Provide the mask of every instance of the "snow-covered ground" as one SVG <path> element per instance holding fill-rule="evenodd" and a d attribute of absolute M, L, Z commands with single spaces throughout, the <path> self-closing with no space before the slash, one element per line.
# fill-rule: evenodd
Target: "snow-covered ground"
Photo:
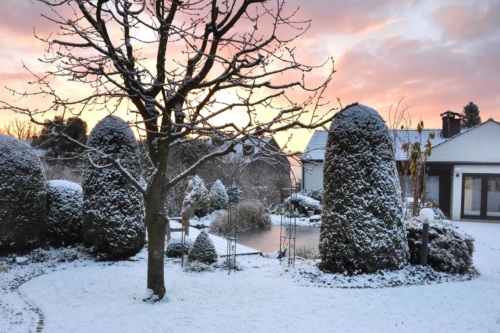
<path fill-rule="evenodd" d="M 238 258 L 246 270 L 228 275 L 226 271 L 187 273 L 181 269 L 178 260 L 167 260 L 165 267 L 166 284 L 169 301 L 152 304 L 142 302 L 146 295 L 146 252 L 142 252 L 132 261 L 106 263 L 81 260 L 61 264 L 50 261 L 51 267 L 34 264 L 9 266 L 9 271 L 0 273 L 0 332 L 35 332 L 37 327 L 44 332 L 500 332 L 500 224 L 458 222 L 459 227 L 476 237 L 475 266 L 482 275 L 470 281 L 387 288 L 350 289 L 317 287 L 303 279 L 297 278 L 299 269 L 291 269 L 275 260 L 252 256 Z M 23 277 L 41 274 L 42 270 L 46 273 L 23 283 Z M 306 269 L 314 264 L 306 261 L 296 265 Z"/>

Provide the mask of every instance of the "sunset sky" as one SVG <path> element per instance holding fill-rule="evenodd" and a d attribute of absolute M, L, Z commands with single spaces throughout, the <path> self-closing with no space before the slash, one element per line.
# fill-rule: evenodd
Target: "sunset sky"
<path fill-rule="evenodd" d="M 472 101 L 479 106 L 483 121 L 491 117 L 500 121 L 500 0 L 371 0 L 346 1 L 342 0 L 290 0 L 287 4 L 291 7 L 301 5 L 299 17 L 312 19 L 312 25 L 309 31 L 298 40 L 296 53 L 299 59 L 312 63 L 323 63 L 329 56 L 334 57 L 336 72 L 325 96 L 336 104 L 339 97 L 343 105 L 358 102 L 375 108 L 386 119 L 390 105 L 395 104 L 404 97 L 403 103 L 411 107 L 411 116 L 414 121 L 423 120 L 428 128 L 440 128 L 439 114 L 448 110 L 462 112 L 463 106 Z M 47 24 L 40 14 L 44 7 L 26 0 L 0 0 L 0 100 L 12 102 L 12 96 L 3 86 L 24 90 L 30 77 L 22 67 L 22 61 L 36 72 L 43 72 L 44 68 L 36 59 L 43 57 L 46 46 L 33 37 L 33 28 L 43 37 L 48 37 L 51 31 L 57 32 L 57 26 Z M 295 134 L 290 148 L 300 150 L 304 149 L 312 133 L 303 131 Z M 0 111 L 0 124 L 9 119 L 27 119 L 7 111 Z M 96 115 L 87 115 L 86 119 L 91 128 L 100 117 Z M 63 92 L 66 87 L 63 81 L 58 86 Z M 70 94 L 78 95 L 78 90 L 72 90 Z"/>

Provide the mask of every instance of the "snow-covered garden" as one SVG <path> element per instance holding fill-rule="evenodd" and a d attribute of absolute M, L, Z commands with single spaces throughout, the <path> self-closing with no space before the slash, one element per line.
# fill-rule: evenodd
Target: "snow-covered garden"
<path fill-rule="evenodd" d="M 144 207 L 139 195 L 140 184 L 131 185 L 125 176 L 138 172 L 137 144 L 125 122 L 116 117 L 107 117 L 96 126 L 89 138 L 89 145 L 119 157 L 116 167 L 102 170 L 92 158 L 84 169 L 82 186 L 65 181 L 44 181 L 40 159 L 18 141 L 2 136 L 0 142 L 3 146 L 2 204 L 9 209 L 2 210 L 0 248 L 0 332 L 110 332 L 168 332 L 189 331 L 222 332 L 333 331 L 438 332 L 477 331 L 492 332 L 500 330 L 500 224 L 443 221 L 438 210 L 427 209 L 430 219 L 427 265 L 420 266 L 423 226 L 421 217 L 403 217 L 401 193 L 390 154 L 391 147 L 386 126 L 375 110 L 355 104 L 332 123 L 332 137 L 325 170 L 325 191 L 310 191 L 288 197 L 282 205 L 267 207 L 260 201 L 241 202 L 241 193 L 217 180 L 209 191 L 199 176 L 189 178 L 180 215 L 182 226 L 205 225 L 194 241 L 187 241 L 184 249 L 177 236 L 154 246 L 161 248 L 161 268 L 165 275 L 165 297 L 161 299 L 145 286 L 148 280 L 152 241 L 145 238 Z M 219 254 L 206 229 L 221 235 L 291 222 L 300 226 L 320 227 L 319 250 L 297 252 L 294 264 L 289 263 L 290 249 L 286 258 L 278 260 L 278 254 L 238 256 L 236 262 Z M 36 192 L 37 206 L 33 206 L 22 194 Z M 234 210 L 235 226 L 228 225 L 230 204 Z M 366 137 L 360 130 L 371 128 Z M 195 218 L 196 210 L 205 219 Z"/>
<path fill-rule="evenodd" d="M 38 327 L 43 332 L 280 332 L 336 332 L 499 332 L 500 326 L 500 224 L 456 222 L 459 227 L 476 238 L 474 263 L 481 275 L 469 281 L 442 283 L 438 280 L 427 280 L 424 285 L 392 287 L 380 287 L 384 275 L 378 274 L 350 280 L 339 276 L 336 282 L 330 285 L 324 284 L 300 272 L 314 270 L 312 261 L 298 261 L 295 270 L 276 260 L 265 259 L 259 256 L 238 257 L 244 270 L 228 275 L 226 269 L 212 272 L 190 273 L 182 270 L 179 259 L 165 259 L 165 270 L 168 300 L 154 304 L 146 303 L 142 300 L 148 296 L 144 288 L 146 278 L 147 252 L 144 250 L 130 260 L 114 262 L 95 262 L 78 250 L 49 251 L 45 262 L 38 262 L 31 254 L 24 263 L 0 262 L 0 332 L 35 332 Z M 406 278 L 394 273 L 385 275 L 386 280 Z"/>

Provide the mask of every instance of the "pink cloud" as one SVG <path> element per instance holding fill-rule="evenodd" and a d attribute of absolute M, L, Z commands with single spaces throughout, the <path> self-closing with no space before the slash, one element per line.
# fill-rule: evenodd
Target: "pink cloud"
<path fill-rule="evenodd" d="M 338 71 L 329 90 L 332 96 L 339 96 L 345 104 L 356 101 L 376 107 L 384 116 L 390 104 L 395 104 L 400 98 L 405 97 L 405 102 L 412 106 L 414 121 L 420 117 L 430 125 L 439 126 L 439 114 L 447 110 L 461 112 L 463 105 L 473 100 L 480 108 L 485 119 L 491 115 L 500 120 L 500 108 L 498 104 L 497 91 L 500 84 L 500 77 L 491 73 L 500 73 L 500 66 L 491 62 L 500 51 L 500 45 L 492 46 L 488 44 L 481 45 L 477 49 L 467 52 L 454 52 L 453 46 L 443 45 L 436 41 L 409 40 L 402 37 L 385 38 L 375 49 L 365 48 L 362 43 L 355 48 L 345 53 L 338 59 L 336 66 Z"/>
<path fill-rule="evenodd" d="M 442 30 L 445 38 L 449 38 L 461 40 L 471 40 L 493 36 L 500 34 L 500 26 L 498 23 L 500 16 L 500 2 L 496 1 L 491 3 L 487 6 L 481 8 L 473 6 L 455 5 L 438 8 L 433 14 L 433 19 Z"/>
<path fill-rule="evenodd" d="M 313 19 L 311 29 L 316 32 L 351 34 L 363 34 L 379 30 L 388 24 L 399 18 L 416 5 L 422 0 L 377 0 L 371 1 L 357 0 L 353 1 L 333 0 L 310 0 L 306 2 L 299 0 L 293 0 L 288 2 L 288 9 L 300 6 L 300 10 L 298 13 L 298 18 L 303 19 Z"/>

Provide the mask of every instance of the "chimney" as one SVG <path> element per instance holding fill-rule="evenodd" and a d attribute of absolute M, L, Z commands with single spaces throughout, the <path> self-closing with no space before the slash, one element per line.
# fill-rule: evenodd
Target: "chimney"
<path fill-rule="evenodd" d="M 442 137 L 445 138 L 450 138 L 460 133 L 461 129 L 461 115 L 457 113 L 451 111 L 447 111 L 441 114 L 443 127 L 442 128 Z"/>

